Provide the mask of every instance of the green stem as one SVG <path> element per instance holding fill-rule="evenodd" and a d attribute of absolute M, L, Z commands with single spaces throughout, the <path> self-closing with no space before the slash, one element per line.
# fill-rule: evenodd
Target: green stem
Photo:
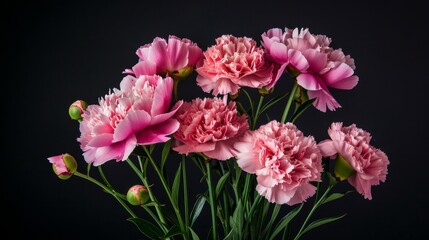
<path fill-rule="evenodd" d="M 99 167 L 98 165 L 98 169 L 101 177 L 107 186 L 110 188 L 112 187 L 108 180 L 107 179 L 102 169 L 102 168 L 101 164 Z"/>
<path fill-rule="evenodd" d="M 142 205 L 144 206 L 142 206 L 147 213 L 157 222 L 158 226 L 162 229 L 167 230 L 165 227 L 165 225 L 161 223 L 161 221 L 149 208 L 149 207 Z M 167 232 L 166 230 L 165 233 Z"/>
<path fill-rule="evenodd" d="M 143 146 L 143 148 L 147 155 L 153 167 L 157 173 L 165 190 L 174 210 L 182 233 L 184 234 L 187 232 L 186 231 L 182 217 L 178 208 L 177 204 L 174 200 L 170 189 L 158 166 L 157 165 L 154 160 L 146 146 Z"/>
<path fill-rule="evenodd" d="M 226 190 L 224 190 L 222 196 L 223 194 L 223 200 L 224 218 L 224 228 L 226 233 L 230 232 L 229 231 L 229 213 L 230 203 L 228 195 Z M 223 164 L 224 164 L 223 162 L 219 162 L 219 163 L 221 170 L 222 175 L 225 175 L 225 170 Z M 230 175 L 231 177 L 231 172 Z"/>
<path fill-rule="evenodd" d="M 291 92 L 287 103 L 285 107 L 285 109 L 282 116 L 281 121 L 283 123 L 285 123 L 291 105 L 293 100 L 294 100 L 295 94 L 298 87 L 298 84 L 295 82 Z"/>
<path fill-rule="evenodd" d="M 173 83 L 174 83 L 173 87 L 173 91 L 175 102 L 179 101 L 178 100 L 178 92 L 179 80 L 177 80 L 173 79 Z"/>
<path fill-rule="evenodd" d="M 116 193 L 106 186 L 95 179 L 91 177 L 86 175 L 79 172 L 75 172 L 74 175 L 80 177 L 89 181 L 97 185 L 107 192 L 108 193 L 115 197 L 117 200 L 124 208 L 133 218 L 137 218 L 138 217 L 128 206 Z"/>
<path fill-rule="evenodd" d="M 189 226 L 189 218 L 188 193 L 187 175 L 186 166 L 186 159 L 185 155 L 182 155 L 181 163 L 183 180 L 183 190 L 184 206 L 185 224 L 187 226 Z M 186 226 L 186 232 L 188 236 L 188 229 Z"/>
<path fill-rule="evenodd" d="M 259 101 L 255 114 L 255 116 L 253 118 L 252 129 L 255 129 L 256 124 L 260 114 L 260 110 L 264 99 L 264 96 L 261 95 Z"/>
<path fill-rule="evenodd" d="M 315 211 L 320 205 L 323 201 L 334 185 L 330 185 L 332 186 L 328 186 L 328 187 L 324 194 L 323 194 L 319 200 L 317 200 L 308 214 L 306 218 L 299 231 L 294 239 L 294 240 L 298 240 L 301 236 L 303 234 L 303 230 L 305 229 L 307 223 Z"/>
<path fill-rule="evenodd" d="M 126 160 L 126 161 L 135 172 L 141 180 L 143 184 L 147 187 L 150 199 L 153 202 L 157 202 L 157 201 L 153 193 L 146 180 L 142 175 L 142 174 L 135 164 L 129 159 Z M 163 225 L 166 225 L 166 222 L 161 210 L 159 206 L 157 205 L 156 204 L 155 209 L 161 222 L 164 230 L 167 230 L 165 226 Z"/>
<path fill-rule="evenodd" d="M 214 195 L 211 176 L 211 171 L 210 162 L 206 162 L 207 174 L 207 181 L 209 193 L 210 202 L 211 212 L 212 224 L 212 228 L 213 240 L 217 239 L 217 234 L 216 219 L 216 215 L 215 204 Z"/>

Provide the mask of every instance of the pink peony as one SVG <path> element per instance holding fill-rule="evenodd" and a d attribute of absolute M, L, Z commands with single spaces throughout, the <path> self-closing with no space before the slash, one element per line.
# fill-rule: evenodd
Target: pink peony
<path fill-rule="evenodd" d="M 245 135 L 242 142 L 238 142 L 234 145 L 238 152 L 236 156 L 238 165 L 245 171 L 257 175 L 257 180 L 258 184 L 256 188 L 259 193 L 270 201 L 279 204 L 284 204 L 293 205 L 304 201 L 315 193 L 316 189 L 310 182 L 313 181 L 321 181 L 322 163 L 321 165 L 322 156 L 313 137 L 312 136 L 306 137 L 291 123 L 284 124 L 276 121 L 272 121 L 267 124 L 262 126 L 257 130 Z"/>
<path fill-rule="evenodd" d="M 217 98 L 194 99 L 191 103 L 184 103 L 177 113 L 176 118 L 180 123 L 180 129 L 173 135 L 176 140 L 176 145 L 173 149 L 182 154 L 187 154 L 192 152 L 205 154 L 208 157 L 220 160 L 226 160 L 236 155 L 233 148 L 234 142 L 246 132 L 249 127 L 245 114 L 240 116 L 237 111 L 235 102 L 231 102 L 227 103 L 226 95 L 223 99 Z"/>
<path fill-rule="evenodd" d="M 83 120 L 80 125 L 81 136 L 77 139 L 81 144 L 85 159 L 88 163 L 92 163 L 96 166 L 104 163 L 109 160 L 116 159 L 117 161 L 126 160 L 137 145 L 146 145 L 163 142 L 169 139 L 167 136 L 175 132 L 179 128 L 179 123 L 172 118 L 182 103 L 181 101 L 176 104 L 170 112 L 171 96 L 173 85 L 173 80 L 168 77 L 164 79 L 156 75 L 152 76 L 140 76 L 138 79 L 131 76 L 126 76 L 122 81 L 120 90 L 115 89 L 104 98 L 99 100 L 99 105 L 90 105 L 86 110 L 82 116 Z"/>
<path fill-rule="evenodd" d="M 367 199 L 372 199 L 371 190 L 371 185 L 379 185 L 380 181 L 383 182 L 386 180 L 387 170 L 387 165 L 389 164 L 389 160 L 384 152 L 375 148 L 369 144 L 371 137 L 369 133 L 357 127 L 353 124 L 344 128 L 342 123 L 333 123 L 328 131 L 331 140 L 325 140 L 318 144 L 323 156 L 329 156 L 335 158 L 338 153 L 353 168 L 355 172 L 352 176 L 348 178 L 348 182 L 361 194 Z"/>
<path fill-rule="evenodd" d="M 273 66 L 264 60 L 264 52 L 261 48 L 257 47 L 254 40 L 245 37 L 239 38 L 229 35 L 224 35 L 216 39 L 216 45 L 209 48 L 204 52 L 204 60 L 202 65 L 198 66 L 196 70 L 199 74 L 197 78 L 198 85 L 206 92 L 212 91 L 213 95 L 224 94 L 236 94 L 241 87 L 245 86 L 255 88 L 262 88 L 271 82 Z"/>
<path fill-rule="evenodd" d="M 294 75 L 298 74 L 297 79 L 297 83 L 302 87 L 307 90 L 308 97 L 311 99 L 317 98 L 313 104 L 319 110 L 325 112 L 328 107 L 331 111 L 342 106 L 335 100 L 329 91 L 327 87 L 339 89 L 352 89 L 358 84 L 358 77 L 353 75 L 355 67 L 354 61 L 349 55 L 345 56 L 341 49 L 334 49 L 329 46 L 332 40 L 322 35 L 313 35 L 306 29 L 297 30 L 297 28 L 293 30 L 286 28 L 284 33 L 281 29 L 275 28 L 268 31 L 262 35 L 263 45 L 267 54 L 267 58 L 279 65 L 277 73 L 272 82 L 266 87 L 269 89 L 273 87 L 285 69 L 294 73 Z"/>
<path fill-rule="evenodd" d="M 185 38 L 181 39 L 174 36 L 169 36 L 168 43 L 165 39 L 156 37 L 151 44 L 147 44 L 139 48 L 136 52 L 139 58 L 139 62 L 131 69 L 125 70 L 125 73 L 131 73 L 138 77 L 142 75 L 155 75 L 153 74 L 164 75 L 169 74 L 169 76 L 173 75 L 186 68 L 190 68 L 193 69 L 195 65 L 199 62 L 202 57 L 202 50 L 194 43 L 188 39 Z"/>

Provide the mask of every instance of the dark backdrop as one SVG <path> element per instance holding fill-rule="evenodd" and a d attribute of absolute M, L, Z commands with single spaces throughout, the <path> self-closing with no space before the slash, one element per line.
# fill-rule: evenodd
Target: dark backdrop
<path fill-rule="evenodd" d="M 322 209 L 319 215 L 348 213 L 347 217 L 336 223 L 325 226 L 305 236 L 305 239 L 409 239 L 426 235 L 428 191 L 427 184 L 427 118 L 423 115 L 429 109 L 425 94 L 428 86 L 427 67 L 427 31 L 425 7 L 411 1 L 378 5 L 354 1 L 264 1 L 255 2 L 217 1 L 174 2 L 156 1 L 119 1 L 115 3 L 102 3 L 66 1 L 51 2 L 41 1 L 26 2 L 8 1 L 2 8 L 2 39 L 5 40 L 2 52 L 2 154 L 1 176 L 2 222 L 6 222 L 5 230 L 17 238 L 27 235 L 42 239 L 140 239 L 139 234 L 132 224 L 126 221 L 127 215 L 113 199 L 91 184 L 75 177 L 63 182 L 53 174 L 46 157 L 66 152 L 76 155 L 83 171 L 83 161 L 76 139 L 79 135 L 77 123 L 68 119 L 67 108 L 75 99 L 84 99 L 93 104 L 111 88 L 118 87 L 122 71 L 136 63 L 135 49 L 158 36 L 165 38 L 172 34 L 193 40 L 204 50 L 213 44 L 215 38 L 223 34 L 251 37 L 259 41 L 261 33 L 273 27 L 308 27 L 312 33 L 324 34 L 332 38 L 334 47 L 340 47 L 355 59 L 360 82 L 353 91 L 333 92 L 344 108 L 324 114 L 311 108 L 296 124 L 305 134 L 313 134 L 319 142 L 327 137 L 326 130 L 332 121 L 343 121 L 347 124 L 356 123 L 373 134 L 373 144 L 386 152 L 390 158 L 389 174 L 385 183 L 373 188 L 373 200 L 369 201 L 354 193 Z M 105 165 L 106 174 L 124 192 L 135 177 L 126 164 L 110 162 Z M 194 81 L 188 79 L 180 93 L 187 100 L 202 94 Z M 197 231 L 204 232 L 209 222 L 209 218 L 199 221 Z M 191 174 L 194 182 L 198 181 L 199 175 Z"/>

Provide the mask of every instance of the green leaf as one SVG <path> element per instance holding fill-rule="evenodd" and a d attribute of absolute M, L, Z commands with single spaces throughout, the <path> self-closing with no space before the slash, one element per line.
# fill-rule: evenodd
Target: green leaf
<path fill-rule="evenodd" d="M 148 207 L 152 207 L 161 206 L 161 205 L 154 201 L 150 202 L 148 202 L 142 205 L 143 206 Z"/>
<path fill-rule="evenodd" d="M 281 205 L 279 204 L 275 204 L 271 214 L 271 218 L 266 227 L 264 230 L 263 235 L 267 234 L 269 233 L 272 226 L 275 220 L 276 219 L 281 207 Z"/>
<path fill-rule="evenodd" d="M 200 240 L 198 236 L 191 227 L 188 227 L 189 231 L 190 229 L 191 235 L 193 240 Z"/>
<path fill-rule="evenodd" d="M 324 200 L 323 201 L 321 204 L 322 204 L 329 203 L 327 202 L 333 201 L 337 199 L 341 198 L 351 192 L 354 192 L 352 191 L 348 191 L 343 194 L 341 193 L 333 193 Z"/>
<path fill-rule="evenodd" d="M 195 203 L 193 208 L 191 212 L 191 226 L 193 225 L 196 220 L 199 216 L 205 204 L 206 200 L 203 195 L 200 195 Z"/>
<path fill-rule="evenodd" d="M 337 182 L 337 180 L 334 176 L 333 177 L 331 173 L 327 172 L 326 173 L 329 180 L 329 186 L 334 186 Z"/>
<path fill-rule="evenodd" d="M 170 238 L 172 237 L 183 233 L 181 232 L 179 227 L 176 225 L 175 225 L 171 227 L 165 235 L 160 238 L 165 239 Z"/>
<path fill-rule="evenodd" d="M 289 93 L 286 93 L 282 94 L 273 98 L 264 105 L 261 110 L 260 113 L 261 114 L 275 104 L 280 101 L 288 95 L 289 95 Z"/>
<path fill-rule="evenodd" d="M 233 238 L 233 230 L 231 230 L 224 238 L 223 240 L 232 240 Z"/>
<path fill-rule="evenodd" d="M 157 240 L 158 239 L 165 234 L 156 226 L 150 222 L 144 219 L 138 218 L 130 218 L 126 220 L 133 222 L 137 227 L 140 231 L 142 233 L 146 236 L 151 239 Z"/>
<path fill-rule="evenodd" d="M 275 238 L 282 230 L 282 229 L 286 228 L 291 220 L 299 213 L 302 208 L 304 204 L 300 204 L 300 206 L 295 208 L 282 218 L 277 225 L 271 235 L 269 239 L 271 240 Z"/>
<path fill-rule="evenodd" d="M 175 203 L 178 203 L 178 199 L 180 187 L 181 179 L 181 163 L 180 163 L 175 176 L 172 187 L 172 197 Z"/>
<path fill-rule="evenodd" d="M 163 171 L 165 164 L 170 152 L 171 148 L 171 141 L 173 140 L 168 140 L 170 141 L 165 142 L 162 150 L 161 159 L 161 166 L 160 164 L 161 171 Z"/>
<path fill-rule="evenodd" d="M 343 214 L 343 215 L 335 217 L 328 217 L 316 220 L 309 224 L 305 229 L 300 235 L 304 234 L 304 233 L 309 231 L 313 229 L 323 225 L 340 219 L 347 215 L 345 214 Z"/>
<path fill-rule="evenodd" d="M 244 219 L 243 207 L 241 201 L 241 199 L 238 203 L 236 208 L 233 214 L 234 215 L 230 217 L 230 224 L 232 229 L 236 234 L 238 239 L 242 239 L 242 235 Z"/>
<path fill-rule="evenodd" d="M 157 144 L 152 144 L 151 146 L 150 144 L 149 151 L 151 155 L 153 151 L 156 145 Z"/>
<path fill-rule="evenodd" d="M 312 103 L 317 99 L 315 98 L 310 100 L 309 100 L 305 102 L 298 107 L 295 112 L 291 118 L 291 122 L 294 123 L 297 119 L 308 107 L 312 105 Z"/>
<path fill-rule="evenodd" d="M 254 108 L 252 99 L 248 92 L 243 88 L 241 90 L 245 93 L 248 99 L 252 114 L 253 117 L 254 114 Z"/>
<path fill-rule="evenodd" d="M 218 197 L 226 182 L 227 181 L 230 174 L 229 170 L 228 172 L 224 173 L 226 174 L 222 176 L 219 180 L 217 184 L 215 192 L 215 196 L 216 198 Z"/>

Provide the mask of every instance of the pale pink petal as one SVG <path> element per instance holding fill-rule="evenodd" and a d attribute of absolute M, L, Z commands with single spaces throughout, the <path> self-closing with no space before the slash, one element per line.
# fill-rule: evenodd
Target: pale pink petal
<path fill-rule="evenodd" d="M 207 156 L 213 159 L 222 160 L 227 160 L 233 157 L 234 157 L 235 153 L 233 146 L 234 146 L 234 140 L 232 139 L 228 139 L 228 140 L 216 142 L 215 144 L 215 148 L 213 150 L 209 151 L 204 151 L 203 153 Z"/>
<path fill-rule="evenodd" d="M 197 83 L 203 90 L 203 91 L 208 93 L 212 91 L 213 91 L 213 95 L 215 95 L 222 94 L 222 95 L 230 93 L 232 94 L 236 94 L 239 90 L 239 86 L 231 81 L 230 79 L 222 78 L 221 78 L 216 81 L 212 81 L 199 75 L 198 77 L 197 75 Z"/>
<path fill-rule="evenodd" d="M 273 178 L 271 175 L 264 175 L 259 174 L 257 177 L 258 184 L 262 186 L 267 188 L 271 188 L 278 184 L 278 180 Z"/>
<path fill-rule="evenodd" d="M 289 63 L 290 59 L 289 60 L 288 48 L 282 43 L 276 42 L 272 42 L 270 48 L 270 52 L 269 52 L 271 57 L 276 63 L 281 64 L 285 64 Z"/>
<path fill-rule="evenodd" d="M 195 152 L 196 153 L 200 153 L 204 152 L 211 151 L 215 148 L 215 143 L 213 142 L 209 142 L 211 143 L 202 143 L 194 146 L 190 145 L 187 145 L 183 143 L 178 143 L 178 146 L 177 146 L 172 149 L 182 154 L 187 154 Z"/>
<path fill-rule="evenodd" d="M 288 52 L 289 59 L 289 63 L 295 68 L 301 72 L 302 72 L 309 68 L 309 64 L 307 60 L 301 52 L 294 49 L 289 49 Z"/>
<path fill-rule="evenodd" d="M 356 76 L 351 76 L 335 83 L 332 83 L 328 86 L 330 87 L 338 89 L 342 89 L 349 90 L 354 88 L 357 84 L 359 80 L 360 79 Z"/>
<path fill-rule="evenodd" d="M 294 196 L 286 203 L 289 205 L 294 205 L 300 203 L 305 202 L 306 199 L 314 195 L 316 191 L 317 188 L 311 184 L 310 183 L 306 183 L 308 184 L 305 184 L 296 189 Z"/>
<path fill-rule="evenodd" d="M 99 147 L 106 146 L 112 144 L 113 140 L 113 134 L 109 133 L 102 133 L 104 134 L 99 134 L 97 135 L 89 141 L 87 145 L 91 147 Z"/>
<path fill-rule="evenodd" d="M 335 110 L 336 108 L 340 108 L 341 106 L 332 96 L 330 93 L 323 90 L 320 90 L 316 91 L 307 91 L 307 92 L 309 99 L 313 99 L 316 98 L 316 99 L 313 103 L 314 106 L 319 110 L 323 112 L 327 112 L 326 111 L 327 106 L 331 111 Z"/>
<path fill-rule="evenodd" d="M 165 113 L 169 109 L 172 98 L 173 82 L 172 78 L 168 77 L 163 80 L 160 81 L 155 90 L 155 92 L 153 98 L 151 110 L 151 116 L 157 116 L 157 115 Z"/>
<path fill-rule="evenodd" d="M 321 154 L 325 157 L 330 157 L 336 154 L 337 152 L 337 151 L 334 145 L 332 140 L 324 140 L 318 144 L 319 150 L 320 148 Z"/>
<path fill-rule="evenodd" d="M 170 37 L 168 40 L 168 58 L 169 62 L 167 68 L 167 69 L 172 70 L 177 69 L 181 69 L 187 66 L 188 62 L 188 46 L 181 41 L 181 40 L 174 37 Z"/>
<path fill-rule="evenodd" d="M 145 75 L 153 75 L 157 73 L 157 64 L 149 60 L 144 60 L 146 61 L 141 61 L 132 67 L 133 74 L 137 77 L 139 77 Z"/>

